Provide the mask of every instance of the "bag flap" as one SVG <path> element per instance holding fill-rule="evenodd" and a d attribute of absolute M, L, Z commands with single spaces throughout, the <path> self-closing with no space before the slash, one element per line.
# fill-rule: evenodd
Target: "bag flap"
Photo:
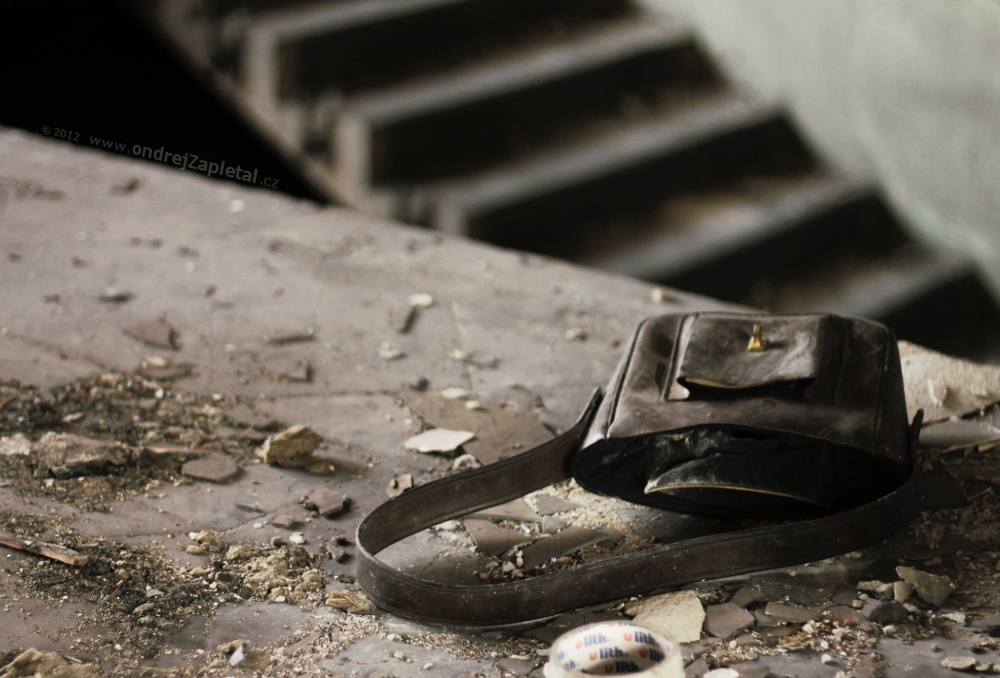
<path fill-rule="evenodd" d="M 687 326 L 683 328 L 675 384 L 670 384 L 668 400 L 686 399 L 690 387 L 717 389 L 747 389 L 779 383 L 799 382 L 804 386 L 815 380 L 820 373 L 823 354 L 823 339 L 826 333 L 827 316 L 744 316 L 704 314 L 690 318 Z"/>

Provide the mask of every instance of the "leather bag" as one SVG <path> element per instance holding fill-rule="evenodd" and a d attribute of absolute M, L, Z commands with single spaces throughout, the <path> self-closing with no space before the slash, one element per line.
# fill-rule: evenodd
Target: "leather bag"
<path fill-rule="evenodd" d="M 643 321 L 636 330 L 605 393 L 596 392 L 577 424 L 551 441 L 513 457 L 420 486 L 384 503 L 359 524 L 357 579 L 363 591 L 380 607 L 404 616 L 445 623 L 484 626 L 512 624 L 695 581 L 808 562 L 850 551 L 887 537 L 909 524 L 918 513 L 916 445 L 921 415 L 908 423 L 898 349 L 892 331 L 877 322 L 828 314 L 781 315 L 706 312 L 657 316 Z M 572 476 L 588 490 L 665 510 L 721 518 L 766 518 L 786 521 L 680 541 L 517 581 L 469 586 L 442 584 L 410 576 L 377 560 L 375 553 L 419 530 L 510 500 Z"/>

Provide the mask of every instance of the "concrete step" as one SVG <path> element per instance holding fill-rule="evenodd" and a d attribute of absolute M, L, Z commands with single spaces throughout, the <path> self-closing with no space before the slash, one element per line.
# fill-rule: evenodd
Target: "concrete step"
<path fill-rule="evenodd" d="M 714 94 L 695 99 L 652 118 L 611 126 L 601 134 L 590 135 L 567 146 L 543 151 L 519 162 L 467 179 L 425 188 L 428 202 L 432 204 L 430 224 L 447 231 L 466 234 L 498 244 L 552 253 L 554 245 L 578 236 L 581 226 L 660 200 L 665 193 L 684 190 L 692 185 L 719 180 L 751 165 L 764 166 L 780 161 L 786 156 L 803 163 L 803 153 L 775 108 L 724 94 Z"/>
<path fill-rule="evenodd" d="M 524 50 L 505 59 L 488 61 L 446 77 L 374 93 L 349 103 L 336 122 L 335 174 L 350 185 L 408 185 L 476 172 L 517 155 L 518 149 L 544 147 L 552 138 L 589 121 L 618 117 L 626 96 L 640 102 L 656 99 L 665 89 L 696 90 L 708 87 L 713 82 L 707 64 L 696 51 L 686 28 L 623 20 L 579 35 L 576 39 L 535 50 Z"/>
<path fill-rule="evenodd" d="M 381 0 L 354 0 L 311 4 L 300 8 L 254 15 L 248 23 L 241 15 L 233 15 L 226 33 L 243 33 L 232 41 L 242 44 L 241 79 L 254 107 L 266 112 L 279 108 L 281 102 L 320 96 L 349 96 L 358 92 L 389 86 L 424 75 L 450 70 L 487 55 L 517 50 L 534 43 L 558 38 L 583 26 L 632 12 L 627 0 Z"/>
<path fill-rule="evenodd" d="M 729 286 L 728 276 L 718 279 L 717 266 L 731 271 L 732 259 L 742 259 L 745 248 L 764 249 L 767 259 L 748 264 L 747 275 L 755 268 L 766 268 L 775 243 L 794 236 L 794 231 L 805 230 L 810 243 L 818 237 L 816 226 L 826 216 L 870 196 L 870 189 L 823 173 L 787 176 L 744 176 L 726 185 L 706 191 L 687 192 L 667 197 L 647 212 L 604 226 L 563 254 L 594 267 L 657 282 L 682 280 L 697 287 L 710 287 L 724 294 Z M 826 236 L 816 247 L 822 252 L 831 238 Z"/>

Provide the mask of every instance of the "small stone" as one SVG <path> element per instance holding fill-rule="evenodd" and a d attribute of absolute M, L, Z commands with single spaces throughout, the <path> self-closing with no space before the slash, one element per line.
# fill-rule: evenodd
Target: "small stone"
<path fill-rule="evenodd" d="M 314 454 L 325 439 L 306 425 L 295 425 L 274 436 L 267 438 L 257 454 L 267 463 L 273 465 L 285 468 L 303 469 L 318 475 L 324 475 L 332 471 L 332 465 L 326 460 Z"/>
<path fill-rule="evenodd" d="M 442 390 L 439 394 L 444 398 L 450 400 L 459 400 L 469 398 L 469 392 L 465 389 L 458 387 L 450 387 Z"/>
<path fill-rule="evenodd" d="M 666 289 L 657 287 L 651 290 L 650 297 L 651 301 L 655 303 L 661 303 L 676 302 L 677 298 Z"/>
<path fill-rule="evenodd" d="M 234 667 L 243 661 L 245 656 L 244 651 L 244 646 L 241 644 L 236 648 L 230 656 L 229 661 L 230 666 Z"/>
<path fill-rule="evenodd" d="M 740 678 L 739 672 L 730 668 L 719 668 L 707 672 L 703 674 L 702 678 Z"/>
<path fill-rule="evenodd" d="M 358 591 L 334 591 L 329 595 L 325 601 L 326 605 L 352 613 L 360 613 L 374 611 L 375 607 L 367 597 L 362 593 Z"/>
<path fill-rule="evenodd" d="M 197 545 L 193 544 L 186 547 L 185 550 L 188 554 L 197 555 L 203 555 L 207 553 L 206 547 L 202 545 Z"/>
<path fill-rule="evenodd" d="M 401 351 L 395 348 L 389 342 L 383 342 L 380 347 L 378 353 L 380 358 L 385 361 L 392 361 L 401 359 L 405 357 L 405 354 Z"/>
<path fill-rule="evenodd" d="M 294 529 L 303 523 L 295 516 L 289 513 L 283 513 L 277 515 L 271 520 L 271 524 L 281 529 Z"/>
<path fill-rule="evenodd" d="M 741 631 L 753 625 L 755 620 L 754 616 L 742 607 L 731 602 L 705 607 L 705 616 L 704 629 L 710 634 L 718 638 L 728 638 Z"/>
<path fill-rule="evenodd" d="M 28 456 L 31 452 L 31 441 L 22 433 L 15 433 L 14 435 L 7 437 L 0 438 L 0 456 Z"/>
<path fill-rule="evenodd" d="M 320 488 L 309 495 L 303 502 L 304 506 L 308 509 L 317 511 L 323 518 L 332 518 L 346 511 L 350 500 L 342 494 L 328 488 Z"/>
<path fill-rule="evenodd" d="M 396 477 L 390 482 L 386 492 L 389 497 L 394 497 L 399 495 L 412 488 L 414 485 L 412 474 L 406 473 Z"/>
<path fill-rule="evenodd" d="M 417 293 L 412 295 L 408 299 L 410 306 L 417 308 L 425 308 L 430 307 L 435 303 L 432 295 L 425 293 Z"/>
<path fill-rule="evenodd" d="M 119 467 L 127 463 L 131 456 L 129 450 L 120 443 L 93 439 L 66 433 L 57 433 L 49 431 L 31 447 L 36 460 L 36 477 L 47 475 L 63 478 L 107 474 L 114 467 Z"/>
<path fill-rule="evenodd" d="M 914 568 L 901 566 L 896 568 L 897 574 L 907 583 L 911 584 L 919 597 L 926 602 L 936 607 L 940 606 L 950 594 L 954 587 L 949 577 L 930 574 Z"/>
<path fill-rule="evenodd" d="M 140 605 L 133 610 L 133 613 L 141 616 L 150 611 L 154 609 L 154 603 L 146 603 L 141 605 Z"/>
<path fill-rule="evenodd" d="M 181 468 L 182 474 L 195 479 L 216 483 L 226 483 L 236 478 L 241 473 L 241 468 L 231 457 L 218 453 L 211 453 L 204 457 L 186 462 Z"/>
<path fill-rule="evenodd" d="M 288 538 L 289 542 L 296 545 L 303 545 L 307 543 L 306 539 L 302 532 L 293 532 Z"/>
<path fill-rule="evenodd" d="M 567 527 L 567 523 L 564 521 L 554 516 L 544 516 L 541 523 L 541 531 L 545 533 L 552 534 L 564 529 Z"/>
<path fill-rule="evenodd" d="M 452 469 L 459 471 L 473 469 L 483 465 L 471 454 L 463 454 L 456 458 L 452 463 Z"/>
<path fill-rule="evenodd" d="M 110 287 L 104 292 L 98 295 L 98 301 L 105 303 L 124 303 L 129 301 L 134 298 L 134 294 L 128 291 L 119 289 L 114 287 Z"/>
<path fill-rule="evenodd" d="M 946 668 L 956 671 L 968 671 L 974 669 L 977 663 L 977 659 L 973 657 L 947 657 L 941 661 L 941 665 Z"/>
<path fill-rule="evenodd" d="M 635 622 L 647 626 L 682 643 L 700 640 L 702 628 L 706 615 L 700 600 L 694 591 L 685 590 L 645 598 L 627 603 L 624 609 L 625 615 L 634 615 Z"/>
<path fill-rule="evenodd" d="M 404 448 L 413 450 L 423 453 L 445 453 L 452 452 L 465 443 L 475 438 L 475 433 L 467 431 L 458 431 L 439 428 L 429 430 L 415 436 L 404 442 Z"/>
<path fill-rule="evenodd" d="M 759 588 L 751 587 L 742 587 L 732 597 L 729 602 L 739 606 L 745 608 L 749 605 L 766 601 L 766 596 Z"/>
<path fill-rule="evenodd" d="M 898 623 L 906 621 L 909 617 L 909 613 L 903 605 L 897 601 L 893 600 L 884 600 L 877 605 L 867 616 L 870 621 L 881 624 Z"/>
<path fill-rule="evenodd" d="M 176 350 L 180 349 L 179 334 L 176 329 L 165 320 L 161 319 L 153 322 L 141 323 L 124 328 L 123 333 L 132 338 L 151 346 L 167 349 Z"/>
<path fill-rule="evenodd" d="M 893 595 L 895 600 L 901 603 L 903 603 L 907 601 L 912 593 L 913 589 L 912 585 L 904 581 L 898 581 L 893 584 Z"/>
<path fill-rule="evenodd" d="M 565 338 L 570 341 L 582 341 L 586 340 L 588 335 L 583 329 L 574 327 L 566 331 Z"/>
<path fill-rule="evenodd" d="M 389 316 L 389 323 L 391 327 L 401 334 L 409 332 L 418 314 L 418 310 L 414 307 L 409 305 L 397 305 L 390 309 Z"/>
<path fill-rule="evenodd" d="M 283 327 L 271 330 L 265 338 L 266 343 L 273 345 L 283 345 L 301 342 L 311 341 L 316 338 L 314 327 Z"/>

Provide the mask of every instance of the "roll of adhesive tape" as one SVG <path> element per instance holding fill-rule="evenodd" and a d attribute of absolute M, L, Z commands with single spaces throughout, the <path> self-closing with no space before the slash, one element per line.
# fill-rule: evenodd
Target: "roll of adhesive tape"
<path fill-rule="evenodd" d="M 647 678 L 685 678 L 680 649 L 677 644 L 651 629 L 629 622 L 599 622 L 580 627 L 559 637 L 551 647 L 549 661 L 544 667 L 545 678 L 583 678 L 598 675 L 633 674 Z"/>

